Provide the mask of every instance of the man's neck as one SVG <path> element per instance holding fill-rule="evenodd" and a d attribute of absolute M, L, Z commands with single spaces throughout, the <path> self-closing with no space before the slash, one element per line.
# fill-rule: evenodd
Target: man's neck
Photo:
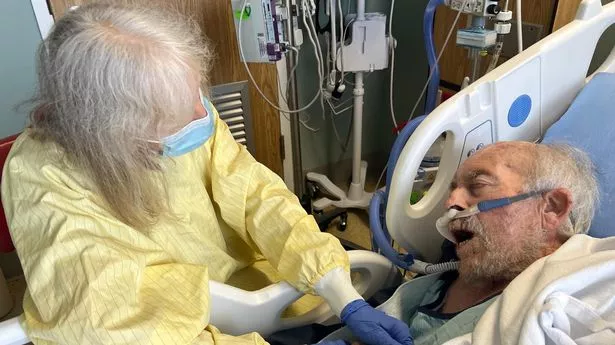
<path fill-rule="evenodd" d="M 494 281 L 468 283 L 463 279 L 457 278 L 451 285 L 447 292 L 442 309 L 442 313 L 455 313 L 463 311 L 478 304 L 483 301 L 502 292 L 509 282 L 509 281 L 492 282 Z"/>

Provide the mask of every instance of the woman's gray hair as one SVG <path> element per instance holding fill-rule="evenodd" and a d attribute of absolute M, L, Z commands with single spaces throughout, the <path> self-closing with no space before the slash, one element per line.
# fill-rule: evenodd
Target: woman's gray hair
<path fill-rule="evenodd" d="M 526 189 L 530 191 L 545 191 L 560 188 L 567 188 L 572 195 L 572 208 L 568 219 L 559 230 L 560 235 L 566 238 L 576 234 L 585 234 L 589 230 L 599 199 L 599 191 L 594 164 L 585 152 L 566 144 L 538 144 L 536 148 L 533 170 L 526 182 Z"/>
<path fill-rule="evenodd" d="M 148 144 L 147 139 L 158 139 L 160 126 L 193 114 L 198 83 L 207 91 L 207 75 L 211 54 L 206 41 L 196 23 L 173 11 L 137 6 L 100 3 L 80 6 L 57 21 L 49 35 L 40 46 L 38 65 L 39 88 L 31 118 L 32 133 L 38 139 L 52 141 L 60 145 L 71 161 L 84 171 L 117 217 L 128 224 L 141 229 L 156 222 L 160 214 L 168 209 L 166 186 L 158 171 L 162 169 L 159 153 Z"/>

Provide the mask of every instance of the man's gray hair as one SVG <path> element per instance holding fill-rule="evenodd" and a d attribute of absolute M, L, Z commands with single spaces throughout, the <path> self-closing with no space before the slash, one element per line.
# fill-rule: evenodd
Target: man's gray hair
<path fill-rule="evenodd" d="M 599 193 L 594 164 L 585 152 L 566 144 L 537 144 L 533 170 L 526 182 L 526 189 L 532 191 L 542 191 L 563 188 L 569 189 L 572 195 L 572 207 L 569 217 L 569 221 L 565 223 L 559 231 L 562 236 L 569 237 L 575 234 L 585 234 L 589 230 L 599 199 Z"/>
<path fill-rule="evenodd" d="M 157 140 L 161 126 L 193 115 L 198 82 L 207 93 L 207 76 L 211 55 L 208 45 L 197 24 L 176 12 L 148 7 L 101 3 L 80 6 L 60 18 L 39 49 L 38 74 L 39 88 L 31 118 L 32 134 L 42 140 L 49 140 L 59 144 L 67 155 L 89 178 L 94 188 L 104 199 L 120 220 L 136 227 L 145 227 L 156 222 L 159 215 L 168 209 L 165 184 L 155 172 L 163 169 L 159 155 L 146 140 Z"/>

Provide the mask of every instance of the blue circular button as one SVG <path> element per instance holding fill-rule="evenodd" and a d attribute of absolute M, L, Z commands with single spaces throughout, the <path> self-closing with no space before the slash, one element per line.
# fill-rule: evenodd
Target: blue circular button
<path fill-rule="evenodd" d="M 531 111 L 532 105 L 532 101 L 530 95 L 525 94 L 518 97 L 512 104 L 509 110 L 508 115 L 508 122 L 511 127 L 517 127 L 523 124 L 527 119 Z"/>

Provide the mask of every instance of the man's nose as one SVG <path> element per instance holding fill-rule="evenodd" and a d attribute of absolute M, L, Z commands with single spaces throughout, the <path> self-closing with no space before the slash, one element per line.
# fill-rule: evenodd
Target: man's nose
<path fill-rule="evenodd" d="M 448 199 L 445 202 L 445 206 L 447 209 L 454 208 L 458 208 L 465 209 L 469 207 L 468 198 L 467 192 L 461 188 L 456 188 L 450 192 Z"/>

